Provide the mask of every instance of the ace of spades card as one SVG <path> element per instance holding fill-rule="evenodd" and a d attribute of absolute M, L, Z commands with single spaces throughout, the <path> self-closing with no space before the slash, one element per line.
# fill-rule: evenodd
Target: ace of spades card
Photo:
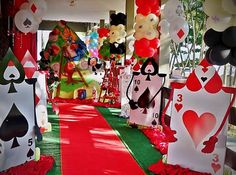
<path fill-rule="evenodd" d="M 134 66 L 134 70 L 136 69 L 137 71 L 134 71 L 132 80 L 133 81 L 132 100 L 130 101 L 130 105 L 131 109 L 130 114 L 129 123 L 134 124 L 145 126 L 152 126 L 154 127 L 158 125 L 160 109 L 160 102 L 161 94 L 160 92 L 163 85 L 163 82 L 164 78 L 158 75 L 158 66 L 154 59 L 152 58 L 148 58 L 143 64 L 141 67 L 140 72 L 139 72 L 137 68 L 136 68 L 138 63 L 137 62 Z"/>
<path fill-rule="evenodd" d="M 35 79 L 24 80 L 25 74 L 22 66 L 17 59 L 10 49 L 9 49 L 6 55 L 3 59 L 0 65 L 0 98 L 4 100 L 0 100 L 0 141 L 1 145 L 0 150 L 0 172 L 9 168 L 22 164 L 26 162 L 34 159 L 35 141 L 35 136 L 34 132 L 35 120 L 34 97 L 34 89 Z"/>
<path fill-rule="evenodd" d="M 205 59 L 204 59 L 189 76 L 185 83 L 172 83 L 173 93 L 173 98 L 171 114 L 171 121 L 170 125 L 171 129 L 176 131 L 175 137 L 178 140 L 169 144 L 167 156 L 167 164 L 177 164 L 185 168 L 193 169 L 194 171 L 210 173 L 216 175 L 222 175 L 226 148 L 227 127 L 227 123 L 222 123 L 227 110 L 230 106 L 231 94 L 236 92 L 235 89 L 231 88 L 222 87 L 222 82 L 220 77 L 213 66 L 209 65 Z M 218 141 L 212 145 L 210 141 L 213 137 L 211 136 L 217 136 Z M 207 146 L 212 146 L 212 150 L 206 152 Z"/>

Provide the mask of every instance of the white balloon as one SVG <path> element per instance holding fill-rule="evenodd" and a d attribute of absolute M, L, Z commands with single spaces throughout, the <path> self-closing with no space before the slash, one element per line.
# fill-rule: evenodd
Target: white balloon
<path fill-rule="evenodd" d="M 29 9 L 29 3 L 27 2 L 25 2 L 21 4 L 20 9 L 30 10 Z"/>
<path fill-rule="evenodd" d="M 35 24 L 35 26 L 33 26 L 32 30 L 30 32 L 34 34 L 35 33 L 36 33 L 39 27 L 39 24 Z"/>
<path fill-rule="evenodd" d="M 225 11 L 231 14 L 236 14 L 236 1 L 234 0 L 222 0 L 222 6 Z"/>
<path fill-rule="evenodd" d="M 165 19 L 162 19 L 159 24 L 160 28 L 160 33 L 164 35 L 167 35 L 169 32 L 170 23 Z"/>
<path fill-rule="evenodd" d="M 128 44 L 128 47 L 131 53 L 132 52 L 134 51 L 134 44 L 135 40 L 133 39 L 131 40 L 130 40 Z"/>
<path fill-rule="evenodd" d="M 163 12 L 163 14 L 164 18 L 165 18 L 170 22 L 174 21 L 176 17 L 184 17 L 184 9 L 182 3 L 178 0 L 168 0 L 164 7 Z"/>
<path fill-rule="evenodd" d="M 37 23 L 36 23 L 34 18 L 32 14 L 29 10 L 19 10 L 16 14 L 14 18 L 14 20 L 15 24 L 18 29 L 19 30 L 24 33 L 28 33 L 29 32 L 34 28 Z"/>
<path fill-rule="evenodd" d="M 208 30 L 210 28 L 211 28 L 215 30 L 216 31 L 221 32 L 225 30 L 227 28 L 231 26 L 231 22 L 232 16 L 226 16 L 214 15 L 216 16 L 212 16 L 208 17 L 207 22 L 206 20 Z"/>
<path fill-rule="evenodd" d="M 29 0 L 29 6 L 31 11 L 36 18 L 37 19 L 41 19 L 42 17 L 45 13 L 47 9 L 47 2 L 46 4 L 45 0 Z M 40 21 L 39 24 L 42 21 L 38 20 L 36 21 Z"/>
<path fill-rule="evenodd" d="M 222 5 L 222 0 L 205 0 L 203 3 L 203 11 L 204 11 L 206 15 L 210 16 L 217 15 L 227 15 L 227 13 L 223 10 Z"/>
<path fill-rule="evenodd" d="M 169 31 L 171 39 L 176 43 L 180 43 L 184 41 L 188 34 L 189 30 L 189 26 L 188 24 L 183 18 L 179 17 L 174 19 L 176 20 L 169 24 L 171 25 L 170 26 Z"/>

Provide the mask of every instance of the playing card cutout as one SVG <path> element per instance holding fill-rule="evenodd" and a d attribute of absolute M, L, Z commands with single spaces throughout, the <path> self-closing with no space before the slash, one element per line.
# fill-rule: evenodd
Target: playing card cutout
<path fill-rule="evenodd" d="M 210 133 L 215 126 L 216 122 L 216 119 L 214 115 L 210 113 L 204 113 L 199 116 L 198 115 L 197 113 L 191 110 L 190 110 L 183 112 L 183 122 L 193 142 L 196 148 L 202 140 Z"/>
<path fill-rule="evenodd" d="M 34 151 L 30 148 L 27 154 L 27 157 L 31 159 L 31 158 L 34 154 Z"/>
<path fill-rule="evenodd" d="M 189 168 L 192 170 L 200 172 L 204 172 L 216 175 L 222 175 L 226 148 L 227 128 L 227 117 L 235 99 L 236 89 L 222 86 L 222 81 L 215 68 L 204 59 L 193 71 L 186 80 L 186 83 L 181 83 L 175 82 L 171 83 L 172 93 L 171 91 L 171 96 L 167 104 L 172 103 L 170 128 L 166 128 L 171 131 L 175 131 L 174 136 L 177 139 L 170 142 L 168 146 L 167 163 L 173 165 L 179 165 L 184 168 Z M 217 155 L 217 162 L 215 162 L 215 155 Z"/>
<path fill-rule="evenodd" d="M 3 122 L 0 128 L 0 139 L 4 141 L 9 141 L 13 139 L 13 142 L 11 148 L 14 148 L 20 146 L 17 140 L 17 137 L 24 137 L 25 135 L 28 131 L 28 123 L 25 117 L 19 110 L 16 106 L 17 105 L 13 104 L 7 116 Z"/>
<path fill-rule="evenodd" d="M 153 76 L 157 74 L 158 72 L 158 66 L 154 59 L 150 58 L 148 59 L 144 62 L 144 63 L 141 68 L 141 74 L 143 75 L 147 75 L 146 81 L 151 81 L 150 76 Z"/>
<path fill-rule="evenodd" d="M 13 53 L 10 48 L 9 48 L 7 53 L 0 64 L 1 69 L 0 70 L 0 84 L 5 85 L 6 85 L 10 83 L 10 87 L 8 93 L 13 93 L 17 92 L 14 86 L 14 82 L 15 83 L 19 84 L 24 80 L 25 76 L 24 70 L 22 66 Z"/>
<path fill-rule="evenodd" d="M 129 99 L 129 104 L 131 109 L 130 112 L 129 124 L 133 124 L 134 123 L 137 125 L 148 126 L 153 127 L 158 126 L 159 121 L 158 118 L 153 117 L 155 116 L 159 116 L 160 108 L 160 102 L 161 94 L 160 92 L 162 88 L 165 81 L 164 76 L 159 75 L 158 72 L 158 66 L 154 59 L 155 58 L 148 58 L 143 62 L 137 61 L 133 67 L 133 74 L 132 78 L 130 82 L 133 82 L 132 97 L 132 99 Z M 156 122 L 157 124 L 155 125 L 152 124 Z"/>
<path fill-rule="evenodd" d="M 21 63 L 23 66 L 25 73 L 26 78 L 32 78 L 34 74 L 37 69 L 37 64 L 35 60 L 32 56 L 28 50 L 27 50 L 21 62 Z"/>

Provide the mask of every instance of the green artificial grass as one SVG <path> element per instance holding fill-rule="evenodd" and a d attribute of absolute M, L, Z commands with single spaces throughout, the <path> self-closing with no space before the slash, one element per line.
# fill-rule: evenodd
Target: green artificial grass
<path fill-rule="evenodd" d="M 61 169 L 60 150 L 60 135 L 59 120 L 58 115 L 55 114 L 52 109 L 51 105 L 49 105 L 47 106 L 48 112 L 48 119 L 52 126 L 52 131 L 44 133 L 43 134 L 43 141 L 39 142 L 36 141 L 36 146 L 40 148 L 41 154 L 42 155 L 50 155 L 54 157 L 56 163 L 55 163 L 53 168 L 49 173 L 48 171 L 47 175 L 61 175 Z"/>
<path fill-rule="evenodd" d="M 117 116 L 120 114 L 120 109 L 110 108 L 96 107 L 98 110 L 110 125 L 117 133 L 117 134 L 121 139 L 133 156 L 146 173 L 146 174 L 150 175 L 153 174 L 148 169 L 149 166 L 155 163 L 162 158 L 162 154 L 155 149 L 150 143 L 147 137 L 138 129 L 129 127 L 127 123 L 127 119 L 122 118 Z"/>

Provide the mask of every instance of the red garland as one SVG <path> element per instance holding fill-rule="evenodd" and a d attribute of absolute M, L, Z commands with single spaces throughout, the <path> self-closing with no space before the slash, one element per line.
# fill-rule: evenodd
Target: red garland
<path fill-rule="evenodd" d="M 193 171 L 187 168 L 182 168 L 182 167 L 178 165 L 165 164 L 161 161 L 163 160 L 159 160 L 158 162 L 152 165 L 148 168 L 149 170 L 156 174 L 163 175 L 211 175 L 211 173 L 205 173 Z"/>
<path fill-rule="evenodd" d="M 167 154 L 168 146 L 169 141 L 168 141 L 167 137 L 164 132 L 163 133 L 160 129 L 154 128 L 144 128 L 146 129 L 142 129 L 142 131 L 147 137 L 150 141 L 155 147 L 158 150 L 163 154 Z"/>
<path fill-rule="evenodd" d="M 54 158 L 51 156 L 45 156 L 41 155 L 40 160 L 36 161 L 33 160 L 21 165 L 14 167 L 13 167 L 9 169 L 5 172 L 1 172 L 0 175 L 45 175 L 52 169 L 55 162 Z"/>

